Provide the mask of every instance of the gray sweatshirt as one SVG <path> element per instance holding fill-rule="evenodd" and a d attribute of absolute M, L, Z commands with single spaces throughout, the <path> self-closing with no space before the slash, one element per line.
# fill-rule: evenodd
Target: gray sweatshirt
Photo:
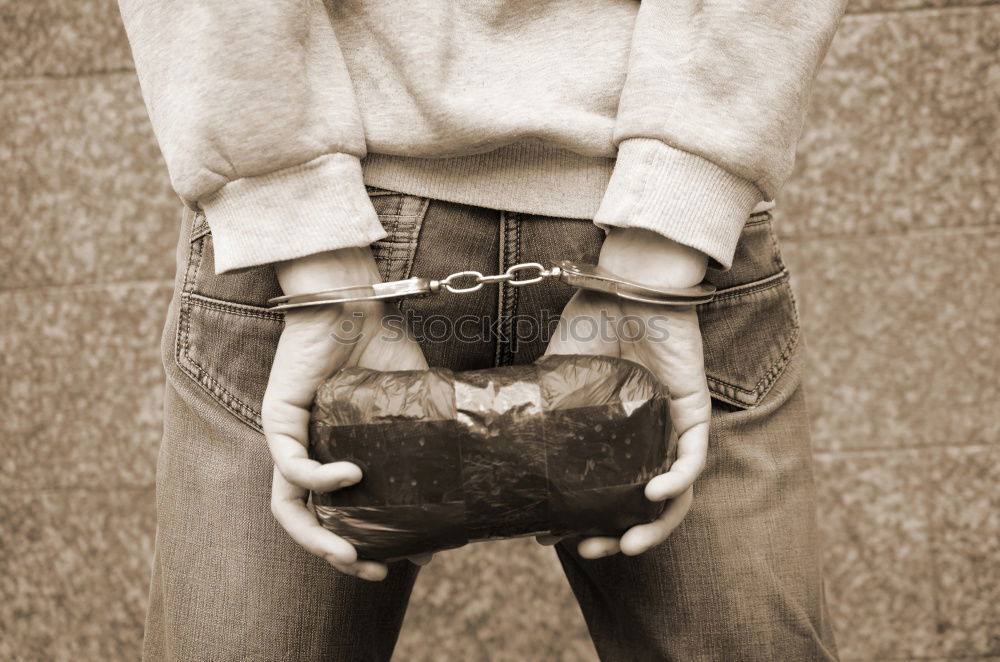
<path fill-rule="evenodd" d="M 518 212 L 592 220 L 602 226 L 643 227 L 706 253 L 715 262 L 728 268 L 744 221 L 755 208 L 772 200 L 791 170 L 814 76 L 843 13 L 845 0 L 493 0 L 170 0 L 119 0 L 145 102 L 176 192 L 191 207 L 203 210 L 214 237 L 217 270 L 221 272 L 351 246 L 364 246 L 385 236 L 365 189 L 365 184 L 428 197 Z"/>

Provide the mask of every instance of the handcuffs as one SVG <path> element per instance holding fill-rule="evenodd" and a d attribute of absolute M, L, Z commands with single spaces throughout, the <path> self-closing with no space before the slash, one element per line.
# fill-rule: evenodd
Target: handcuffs
<path fill-rule="evenodd" d="M 445 291 L 456 294 L 476 292 L 488 283 L 505 283 L 517 287 L 535 284 L 547 279 L 554 279 L 580 289 L 611 294 L 623 299 L 657 305 L 683 307 L 707 303 L 714 298 L 716 287 L 706 282 L 687 288 L 658 288 L 633 282 L 611 273 L 595 265 L 575 263 L 567 260 L 546 267 L 540 263 L 532 262 L 513 265 L 501 274 L 487 275 L 471 270 L 456 272 L 440 280 L 417 277 L 402 280 L 336 288 L 310 293 L 275 297 L 268 300 L 268 307 L 272 312 L 352 302 L 371 301 L 389 301 L 437 294 Z M 525 272 L 535 272 L 525 277 Z"/>

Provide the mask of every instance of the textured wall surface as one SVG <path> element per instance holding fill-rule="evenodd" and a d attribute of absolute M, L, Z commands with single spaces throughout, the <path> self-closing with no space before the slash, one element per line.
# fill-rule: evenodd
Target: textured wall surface
<path fill-rule="evenodd" d="M 997 137 L 1000 114 L 1000 5 L 960 0 L 854 0 L 819 79 L 795 174 L 780 198 L 776 217 L 793 277 L 811 356 L 809 396 L 813 417 L 829 594 L 844 660 L 1000 659 L 1000 384 L 1000 346 L 995 342 L 1000 314 L 1000 190 Z M 0 636 L 0 660 L 116 660 L 137 659 L 154 530 L 153 481 L 161 406 L 158 338 L 170 287 L 178 207 L 151 134 L 113 0 L 0 0 L 0 390 Z M 422 574 L 398 649 L 400 659 L 595 660 L 581 617 L 549 550 L 514 540 L 442 555 Z"/>

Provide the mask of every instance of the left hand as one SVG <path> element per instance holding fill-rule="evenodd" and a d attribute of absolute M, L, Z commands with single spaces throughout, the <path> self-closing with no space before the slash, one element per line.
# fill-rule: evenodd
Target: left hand
<path fill-rule="evenodd" d="M 692 503 L 694 482 L 705 466 L 707 453 L 711 404 L 706 378 L 700 330 L 695 307 L 674 308 L 629 301 L 609 295 L 581 290 L 568 302 L 545 354 L 571 354 L 615 356 L 634 361 L 648 368 L 669 390 L 671 419 L 678 438 L 678 456 L 668 471 L 651 479 L 646 485 L 645 496 L 653 501 L 672 500 L 658 519 L 631 528 L 620 537 L 594 537 L 581 539 L 577 550 L 583 558 L 595 559 L 618 553 L 637 555 L 663 542 L 685 517 Z M 633 281 L 663 287 L 689 287 L 702 281 L 707 267 L 707 256 L 647 230 L 635 229 L 612 229 L 602 248 L 599 265 L 616 274 Z M 614 333 L 621 320 L 631 320 L 624 338 Z M 541 544 L 553 544 L 560 539 L 552 536 L 538 536 Z M 600 329 L 609 326 L 610 333 Z"/>
<path fill-rule="evenodd" d="M 357 550 L 348 542 L 322 526 L 308 505 L 309 491 L 326 492 L 352 485 L 362 480 L 362 469 L 348 461 L 321 464 L 308 456 L 310 409 L 318 386 L 332 374 L 347 366 L 359 366 L 375 370 L 427 369 L 427 363 L 417 342 L 412 337 L 397 337 L 399 329 L 389 330 L 382 323 L 385 315 L 393 309 L 385 302 L 364 302 L 287 311 L 262 405 L 262 425 L 274 462 L 271 506 L 273 515 L 294 541 L 342 572 L 368 581 L 380 581 L 388 575 L 387 564 L 358 558 Z M 291 295 L 350 285 L 380 282 L 379 270 L 369 247 L 323 252 L 274 265 L 283 292 Z M 420 566 L 428 563 L 432 555 L 422 555 L 409 559 Z"/>

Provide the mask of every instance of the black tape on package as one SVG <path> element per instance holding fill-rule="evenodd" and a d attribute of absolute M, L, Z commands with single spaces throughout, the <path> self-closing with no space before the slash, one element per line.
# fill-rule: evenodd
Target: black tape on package
<path fill-rule="evenodd" d="M 600 356 L 552 355 L 532 364 L 463 372 L 435 368 L 421 371 L 380 372 L 357 368 L 340 371 L 318 388 L 310 425 L 310 456 L 321 462 L 352 461 L 361 467 L 364 477 L 357 485 L 311 496 L 321 524 L 354 545 L 362 558 L 389 560 L 461 546 L 469 542 L 547 533 L 558 535 L 618 535 L 633 525 L 657 518 L 665 504 L 646 500 L 643 489 L 650 478 L 666 470 L 674 459 L 676 442 L 671 430 L 665 389 L 647 369 L 630 361 Z"/>

